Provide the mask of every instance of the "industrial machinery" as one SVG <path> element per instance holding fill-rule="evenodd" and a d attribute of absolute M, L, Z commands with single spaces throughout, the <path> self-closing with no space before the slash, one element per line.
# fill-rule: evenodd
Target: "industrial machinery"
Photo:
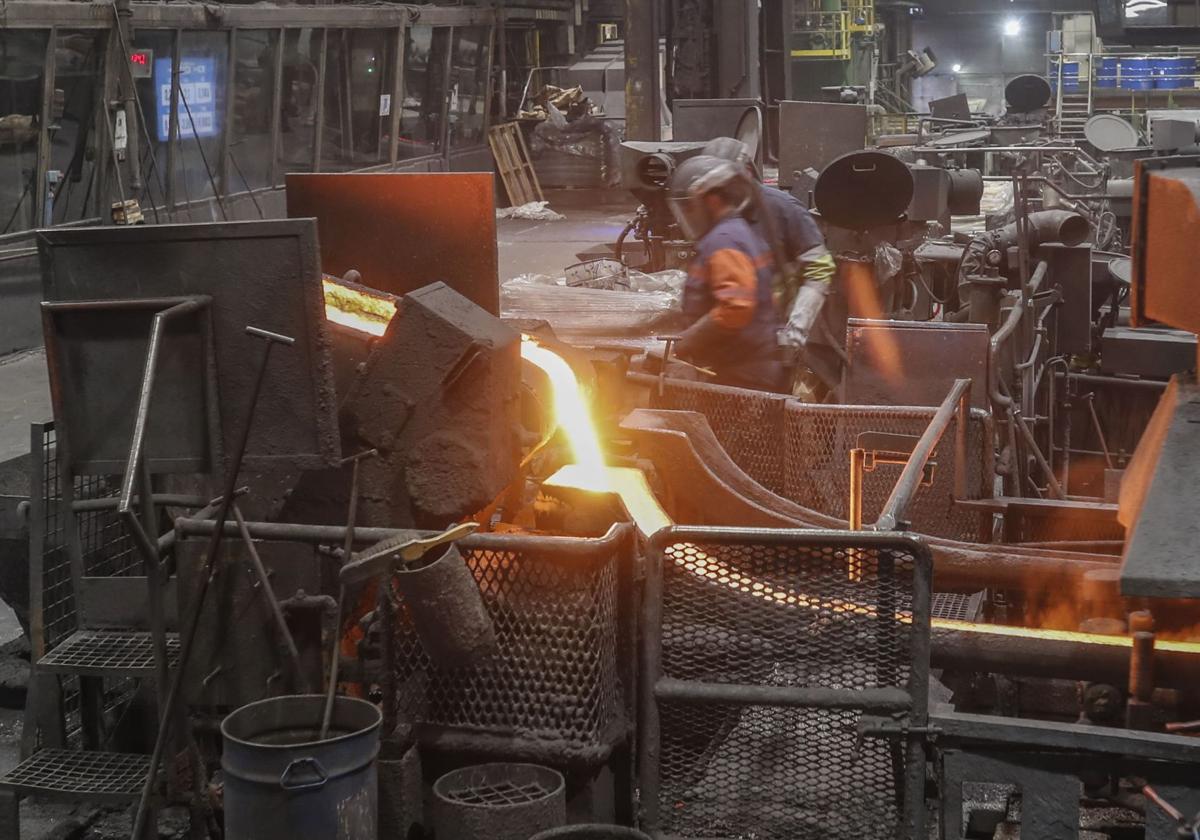
<path fill-rule="evenodd" d="M 354 267 L 353 229 L 340 231 L 338 264 L 318 252 L 314 221 L 64 231 L 44 238 L 46 331 L 55 392 L 55 421 L 39 426 L 33 461 L 31 584 L 36 679 L 24 761 L 0 778 L 0 833 L 18 838 L 16 798 L 32 793 L 129 804 L 142 827 L 164 803 L 188 804 L 197 833 L 220 821 L 214 771 L 223 765 L 230 827 L 243 831 L 255 709 L 276 700 L 314 743 L 326 744 L 315 709 L 357 709 L 353 732 L 377 731 L 380 748 L 355 765 L 357 837 L 497 836 L 488 807 L 546 804 L 539 821 L 633 825 L 655 837 L 927 838 L 932 814 L 948 839 L 991 830 L 1064 840 L 1085 826 L 1164 840 L 1192 830 L 1200 801 L 1191 731 L 1200 715 L 1197 577 L 1177 539 L 1194 471 L 1188 443 L 1192 381 L 1157 375 L 1108 374 L 1125 284 L 1086 242 L 1096 229 L 1080 214 L 1017 203 L 1014 222 L 956 242 L 932 228 L 979 202 L 979 175 L 870 153 L 830 166 L 814 193 L 855 310 L 846 314 L 841 401 L 831 404 L 634 372 L 620 350 L 562 345 L 544 324 L 503 320 L 469 295 L 488 280 L 466 268 L 449 283 L 380 289 Z M 1142 166 L 1137 179 L 1131 340 L 1146 341 L 1149 318 L 1196 330 L 1184 293 L 1198 159 Z M 312 754 L 298 754 L 271 776 L 283 812 L 341 796 Z M 161 721 L 150 745 L 120 724 L 128 718 Z M 877 183 L 882 201 L 838 202 L 847 190 L 869 195 Z M 446 617 L 470 609 L 472 634 Z M 104 364 L 105 388 L 80 373 Z M 444 538 L 455 544 L 426 554 L 418 546 Z M 1148 402 L 1142 435 L 1133 393 Z M 1102 489 L 1120 483 L 1120 509 Z M 1090 434 L 1102 454 L 1084 459 Z"/>

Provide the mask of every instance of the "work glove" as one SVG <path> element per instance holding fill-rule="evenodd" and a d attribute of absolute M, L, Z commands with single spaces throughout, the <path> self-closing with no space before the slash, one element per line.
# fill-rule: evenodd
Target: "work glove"
<path fill-rule="evenodd" d="M 814 326 L 825 303 L 829 290 L 829 284 L 808 282 L 800 288 L 794 301 L 786 325 L 780 334 L 780 343 L 785 346 L 801 349 L 806 346 Z"/>
<path fill-rule="evenodd" d="M 673 352 L 682 358 L 695 361 L 703 358 L 707 348 L 721 339 L 722 328 L 718 326 L 710 315 L 705 315 L 684 331 L 674 345 Z"/>

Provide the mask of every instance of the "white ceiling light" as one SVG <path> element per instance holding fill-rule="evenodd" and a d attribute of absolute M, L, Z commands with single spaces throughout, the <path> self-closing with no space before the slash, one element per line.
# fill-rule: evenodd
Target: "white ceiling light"
<path fill-rule="evenodd" d="M 1004 24 L 1004 35 L 1009 36 L 1015 36 L 1020 34 L 1021 28 L 1021 21 L 1017 18 L 1007 18 Z"/>

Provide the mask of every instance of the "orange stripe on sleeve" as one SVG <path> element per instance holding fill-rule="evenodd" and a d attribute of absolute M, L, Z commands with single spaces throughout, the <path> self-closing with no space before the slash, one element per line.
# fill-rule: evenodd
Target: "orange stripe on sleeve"
<path fill-rule="evenodd" d="M 712 254 L 708 262 L 709 282 L 716 304 L 712 312 L 713 319 L 716 324 L 727 329 L 741 329 L 748 325 L 753 318 L 756 307 L 757 274 L 753 259 L 737 249 L 721 249 Z"/>

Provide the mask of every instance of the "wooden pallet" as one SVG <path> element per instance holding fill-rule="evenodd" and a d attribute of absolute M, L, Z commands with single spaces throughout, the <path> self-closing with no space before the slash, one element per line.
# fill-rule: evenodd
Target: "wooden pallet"
<path fill-rule="evenodd" d="M 499 174 L 507 192 L 510 202 L 515 207 L 535 201 L 544 201 L 544 195 L 529 157 L 529 153 L 518 123 L 509 122 L 494 126 L 489 129 L 489 144 L 492 150 Z"/>

